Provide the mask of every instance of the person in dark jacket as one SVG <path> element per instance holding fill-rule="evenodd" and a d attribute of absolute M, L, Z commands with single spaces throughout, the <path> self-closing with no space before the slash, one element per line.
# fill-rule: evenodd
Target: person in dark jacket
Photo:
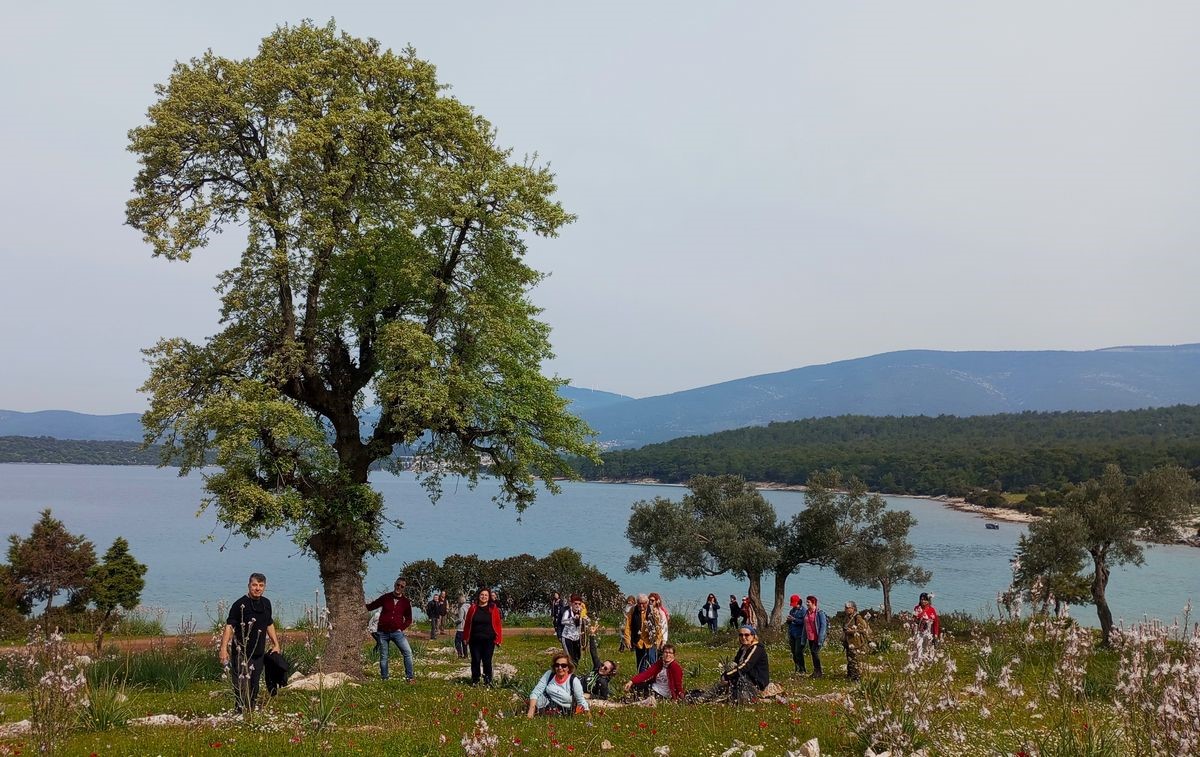
<path fill-rule="evenodd" d="M 717 630 L 720 605 L 714 594 L 709 594 L 699 613 L 699 618 L 702 625 L 706 626 L 710 629 L 711 633 L 715 634 Z"/>
<path fill-rule="evenodd" d="M 501 645 L 503 632 L 501 616 L 498 607 L 491 600 L 492 595 L 488 588 L 479 588 L 476 600 L 467 611 L 464 621 L 464 640 L 470 652 L 471 662 L 471 681 L 473 686 L 482 680 L 485 685 L 491 685 L 493 676 L 492 661 L 495 649 Z"/>
<path fill-rule="evenodd" d="M 737 704 L 752 703 L 770 683 L 768 657 L 765 646 L 759 641 L 755 627 L 746 623 L 739 630 L 740 647 L 729 669 L 722 675 L 722 679 L 730 685 L 732 701 Z"/>
<path fill-rule="evenodd" d="M 567 603 L 563 601 L 559 592 L 552 592 L 550 604 L 550 612 L 555 634 L 561 643 L 563 627 L 562 622 L 562 617 L 563 613 L 567 608 Z"/>
<path fill-rule="evenodd" d="M 403 656 L 406 680 L 411 682 L 414 676 L 413 669 L 413 654 L 405 633 L 413 620 L 411 603 L 406 594 L 406 579 L 397 577 L 392 592 L 384 594 L 365 606 L 368 611 L 381 610 L 375 635 L 380 648 L 380 667 L 381 679 L 389 680 L 389 644 L 394 643 Z"/>
<path fill-rule="evenodd" d="M 593 666 L 592 672 L 580 678 L 585 692 L 595 699 L 607 700 L 610 695 L 610 686 L 611 678 L 617 673 L 618 665 L 616 661 L 610 659 L 600 660 L 598 652 L 598 646 L 595 634 L 589 636 L 589 650 Z"/>
<path fill-rule="evenodd" d="M 731 628 L 737 628 L 742 618 L 742 614 L 741 605 L 736 596 L 731 594 L 729 598 L 729 603 L 730 619 L 729 624 Z"/>

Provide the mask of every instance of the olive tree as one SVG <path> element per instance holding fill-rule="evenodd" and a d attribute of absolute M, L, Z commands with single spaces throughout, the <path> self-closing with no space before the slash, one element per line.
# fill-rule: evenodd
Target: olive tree
<path fill-rule="evenodd" d="M 308 22 L 275 30 L 251 58 L 236 61 L 211 52 L 175 66 L 128 145 L 141 164 L 125 212 L 158 257 L 185 261 L 223 229 L 245 231 L 245 245 L 238 262 L 219 276 L 221 330 L 201 343 L 169 337 L 148 350 L 150 410 L 144 415 L 147 442 L 162 440 L 165 460 L 178 460 L 183 472 L 204 464 L 211 450 L 219 470 L 206 476 L 206 500 L 226 527 L 253 539 L 283 529 L 317 560 L 334 628 L 325 668 L 359 674 L 358 648 L 366 621 L 362 581 L 365 557 L 385 549 L 383 501 L 368 483 L 368 470 L 400 444 L 414 447 L 433 497 L 444 474 L 476 478 L 485 466 L 500 482 L 499 499 L 522 509 L 534 499 L 539 478 L 554 492 L 554 477 L 571 475 L 562 454 L 594 456 L 585 425 L 569 414 L 556 389 L 564 382 L 541 375 L 541 363 L 550 356 L 548 332 L 527 292 L 542 276 L 523 261 L 529 236 L 552 237 L 573 218 L 553 198 L 555 183 L 548 169 L 499 147 L 491 124 L 445 92 L 432 66 L 409 49 L 398 52 Z"/>
<path fill-rule="evenodd" d="M 748 595 L 757 615 L 766 622 L 761 586 L 763 574 L 771 569 L 780 557 L 775 546 L 779 533 L 775 509 L 754 487 L 739 476 L 697 476 L 688 482 L 688 492 L 679 502 L 662 497 L 634 503 L 625 534 L 636 551 L 628 560 L 627 571 L 646 572 L 654 565 L 664 579 L 697 578 L 728 573 L 749 582 Z"/>
<path fill-rule="evenodd" d="M 1103 645 L 1109 646 L 1114 619 L 1106 595 L 1112 567 L 1125 564 L 1140 565 L 1144 562 L 1143 541 L 1174 541 L 1178 536 L 1178 529 L 1195 511 L 1197 486 L 1186 470 L 1177 466 L 1161 466 L 1131 480 L 1115 465 L 1109 465 L 1099 478 L 1086 481 L 1069 492 L 1064 502 L 1050 515 L 1048 524 L 1031 528 L 1018 553 L 1020 559 L 1036 558 L 1050 550 L 1059 551 L 1058 566 L 1082 565 L 1090 557 L 1090 597 L 1100 621 Z"/>

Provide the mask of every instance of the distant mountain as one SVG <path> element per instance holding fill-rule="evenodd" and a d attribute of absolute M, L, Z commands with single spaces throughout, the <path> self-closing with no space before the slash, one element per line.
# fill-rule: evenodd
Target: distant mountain
<path fill-rule="evenodd" d="M 28 412 L 0 410 L 0 437 L 48 437 L 65 440 L 106 441 L 142 441 L 144 432 L 140 422 L 140 414 L 128 413 L 112 415 L 92 415 L 69 411 L 55 410 Z M 628 396 L 596 390 L 567 386 L 559 389 L 560 395 L 571 401 L 571 411 L 577 413 L 633 399 Z M 378 409 L 369 407 L 363 414 L 363 431 L 368 434 L 378 419 Z"/>
<path fill-rule="evenodd" d="M 49 437 L 60 439 L 114 441 L 142 441 L 143 435 L 139 413 L 128 413 L 109 415 L 93 415 L 61 410 L 51 410 L 31 412 L 0 410 L 0 436 Z"/>
<path fill-rule="evenodd" d="M 1056 351 L 957 352 L 919 350 L 901 351 L 740 379 L 685 391 L 580 410 L 584 419 L 600 433 L 600 442 L 607 447 L 634 447 L 675 438 L 782 421 L 850 414 L 876 416 L 954 415 L 967 416 L 1027 411 L 1078 410 L 1120 410 L 1200 403 L 1200 343 L 1176 346 L 1122 347 L 1080 352 Z"/>
<path fill-rule="evenodd" d="M 1200 403 L 1200 343 L 1174 346 L 1119 347 L 1081 352 L 1056 351 L 958 352 L 908 350 L 755 376 L 665 395 L 636 399 L 613 393 L 567 386 L 559 392 L 572 402 L 571 408 L 599 432 L 599 443 L 608 448 L 634 447 L 676 438 L 783 421 L 842 415 L 892 416 L 941 415 L 972 416 L 1026 411 L 1123 410 Z M 60 439 L 141 441 L 142 431 L 135 413 L 95 416 L 63 411 L 24 413 L 0 410 L 0 436 L 46 436 Z M 369 408 L 363 418 L 367 432 L 377 418 Z"/>
<path fill-rule="evenodd" d="M 631 397 L 624 395 L 597 390 L 568 386 L 560 387 L 559 395 L 571 401 L 569 408 L 572 412 L 579 413 L 600 408 L 627 401 L 633 401 Z"/>

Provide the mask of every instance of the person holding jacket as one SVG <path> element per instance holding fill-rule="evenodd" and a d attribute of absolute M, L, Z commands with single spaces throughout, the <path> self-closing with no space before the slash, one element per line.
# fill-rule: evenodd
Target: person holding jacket
<path fill-rule="evenodd" d="M 496 604 L 491 601 L 492 594 L 488 588 L 479 588 L 476 600 L 468 609 L 464 621 L 463 639 L 469 650 L 471 659 L 471 685 L 478 684 L 482 678 L 484 685 L 491 685 L 493 677 L 492 661 L 495 649 L 501 645 L 503 632 L 500 614 Z"/>
<path fill-rule="evenodd" d="M 389 680 L 389 652 L 390 644 L 394 643 L 403 656 L 406 680 L 410 682 L 414 679 L 413 664 L 413 654 L 405 632 L 413 622 L 411 601 L 406 597 L 406 579 L 397 577 L 393 591 L 382 595 L 365 606 L 368 611 L 381 609 L 375 636 L 380 650 L 380 672 L 382 680 Z"/>
<path fill-rule="evenodd" d="M 683 670 L 676 658 L 675 645 L 667 643 L 662 648 L 660 658 L 646 669 L 628 681 L 624 687 L 627 692 L 635 688 L 645 688 L 647 695 L 677 701 L 684 697 L 683 678 Z"/>

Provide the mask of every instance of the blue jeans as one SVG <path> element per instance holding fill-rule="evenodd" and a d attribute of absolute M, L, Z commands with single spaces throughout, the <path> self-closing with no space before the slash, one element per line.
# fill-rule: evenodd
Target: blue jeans
<path fill-rule="evenodd" d="M 386 681 L 389 677 L 389 642 L 394 642 L 403 656 L 406 678 L 411 680 L 414 676 L 413 669 L 413 654 L 409 643 L 403 631 L 398 630 L 390 632 L 377 632 L 376 637 L 380 647 L 380 666 L 381 678 Z"/>

